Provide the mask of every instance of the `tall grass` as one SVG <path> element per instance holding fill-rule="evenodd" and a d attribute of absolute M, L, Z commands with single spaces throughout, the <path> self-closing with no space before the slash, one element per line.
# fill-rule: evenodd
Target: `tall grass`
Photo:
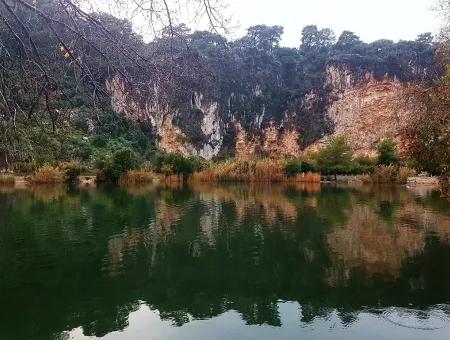
<path fill-rule="evenodd" d="M 44 165 L 37 170 L 33 175 L 28 178 L 28 181 L 33 184 L 46 184 L 63 183 L 65 180 L 65 176 L 64 172 L 57 167 L 55 167 L 48 165 Z"/>
<path fill-rule="evenodd" d="M 0 185 L 14 185 L 15 183 L 15 177 L 11 175 L 4 174 L 0 174 Z"/>
<path fill-rule="evenodd" d="M 125 175 L 120 178 L 119 183 L 119 184 L 124 185 L 134 184 L 151 183 L 154 179 L 154 175 L 152 172 L 143 170 L 129 170 Z"/>
<path fill-rule="evenodd" d="M 376 166 L 374 170 L 371 177 L 372 177 L 372 182 L 381 184 L 386 183 L 394 183 L 396 182 L 397 174 L 397 167 L 393 166 Z"/>
<path fill-rule="evenodd" d="M 241 159 L 231 159 L 211 165 L 208 169 L 192 174 L 191 181 L 210 182 L 320 182 L 320 174 L 311 173 L 299 174 L 290 177 L 286 176 L 285 169 L 285 161 L 281 160 L 267 159 L 239 160 Z"/>
<path fill-rule="evenodd" d="M 302 173 L 298 174 L 292 178 L 288 178 L 289 183 L 290 182 L 309 183 L 320 183 L 321 181 L 321 177 L 320 173 L 308 172 L 306 173 Z"/>
<path fill-rule="evenodd" d="M 390 165 L 391 166 L 379 166 L 375 167 L 371 177 L 373 183 L 393 183 L 406 184 L 408 177 L 412 177 L 416 174 L 415 170 L 405 167 L 398 167 Z"/>
<path fill-rule="evenodd" d="M 417 173 L 415 170 L 407 167 L 401 167 L 398 169 L 397 182 L 401 184 L 406 184 L 409 177 L 412 177 L 416 175 Z"/>

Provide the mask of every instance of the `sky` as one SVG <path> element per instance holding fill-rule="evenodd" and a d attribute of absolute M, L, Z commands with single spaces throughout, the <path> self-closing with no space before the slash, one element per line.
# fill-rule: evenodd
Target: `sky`
<path fill-rule="evenodd" d="M 428 32 L 437 33 L 440 25 L 440 19 L 436 12 L 432 10 L 437 0 L 226 0 L 229 5 L 227 11 L 232 15 L 233 26 L 239 26 L 233 30 L 233 37 L 243 36 L 249 26 L 258 24 L 275 25 L 280 25 L 284 27 L 282 46 L 298 47 L 301 37 L 301 28 L 307 25 L 314 24 L 321 28 L 328 27 L 334 30 L 337 36 L 344 30 L 350 30 L 360 36 L 363 41 L 369 42 L 380 39 L 402 40 L 413 40 L 421 33 Z"/>

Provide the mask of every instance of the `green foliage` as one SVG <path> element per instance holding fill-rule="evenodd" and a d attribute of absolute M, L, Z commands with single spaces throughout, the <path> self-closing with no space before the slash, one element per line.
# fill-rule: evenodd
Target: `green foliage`
<path fill-rule="evenodd" d="M 59 165 L 59 169 L 63 171 L 65 175 L 65 178 L 67 182 L 72 183 L 76 181 L 81 174 L 83 170 L 83 168 L 80 162 L 76 161 L 62 163 Z"/>
<path fill-rule="evenodd" d="M 315 169 L 313 165 L 307 161 L 303 160 L 301 161 L 300 172 L 304 173 L 311 172 L 315 171 Z"/>
<path fill-rule="evenodd" d="M 156 156 L 156 161 L 155 159 L 156 167 L 156 171 L 167 175 L 172 174 L 178 174 L 187 175 L 191 174 L 196 171 L 200 170 L 201 166 L 201 160 L 191 157 L 187 158 L 179 154 L 171 153 L 159 152 Z"/>
<path fill-rule="evenodd" d="M 316 156 L 316 161 L 319 169 L 322 173 L 327 174 L 346 174 L 350 173 L 353 169 L 353 155 L 347 142 L 347 140 L 343 135 L 338 137 L 334 137 L 322 150 L 320 150 Z"/>
<path fill-rule="evenodd" d="M 378 156 L 378 165 L 387 165 L 385 166 L 394 165 L 398 165 L 399 163 L 399 157 L 397 153 L 397 150 L 395 142 L 391 139 L 385 139 L 381 141 L 380 141 L 377 146 Z"/>
<path fill-rule="evenodd" d="M 8 142 L 3 144 L 0 139 L 0 149 L 2 144 L 8 152 L 8 158 L 14 163 L 32 163 L 38 165 L 60 161 L 70 161 L 79 157 L 80 151 L 88 144 L 83 133 L 70 127 L 65 128 L 53 133 L 48 130 L 45 124 L 42 126 L 39 124 L 30 122 L 29 124 L 17 123 L 17 134 L 15 138 L 8 139 Z M 4 132 L 0 122 L 0 132 L 7 135 L 9 130 L 5 128 Z M 41 123 L 47 122 L 45 120 Z"/>
<path fill-rule="evenodd" d="M 300 173 L 303 173 L 312 172 L 314 169 L 312 165 L 306 161 L 299 160 L 295 159 L 294 159 L 286 161 L 284 166 L 284 170 L 285 174 L 289 177 L 292 177 Z"/>
<path fill-rule="evenodd" d="M 284 166 L 284 171 L 285 173 L 288 177 L 292 177 L 296 175 L 301 172 L 301 162 L 298 160 L 294 159 L 292 160 L 288 160 Z"/>
<path fill-rule="evenodd" d="M 21 162 L 13 163 L 12 165 L 12 169 L 15 173 L 20 174 L 29 174 L 37 170 L 39 166 L 36 161 L 31 161 L 29 162 Z"/>
<path fill-rule="evenodd" d="M 365 156 L 361 156 L 363 157 L 357 157 L 354 161 L 354 166 L 353 173 L 356 174 L 369 174 L 373 172 L 378 162 L 378 159 L 373 157 Z"/>
<path fill-rule="evenodd" d="M 116 182 L 124 175 L 130 170 L 138 169 L 139 165 L 138 155 L 133 150 L 129 149 L 123 149 L 114 153 L 113 157 L 101 165 L 101 169 L 97 176 L 100 181 L 112 182 Z"/>

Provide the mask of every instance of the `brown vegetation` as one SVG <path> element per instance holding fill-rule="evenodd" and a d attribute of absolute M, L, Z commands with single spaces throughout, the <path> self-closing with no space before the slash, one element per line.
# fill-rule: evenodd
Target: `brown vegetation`
<path fill-rule="evenodd" d="M 398 167 L 390 165 L 391 166 L 376 166 L 371 176 L 371 181 L 374 183 L 380 183 L 378 184 L 387 183 L 391 183 L 406 184 L 408 177 L 412 177 L 416 174 L 415 170 L 405 167 Z"/>
<path fill-rule="evenodd" d="M 310 183 L 320 183 L 321 181 L 321 177 L 320 173 L 308 172 L 307 173 L 303 173 L 299 174 L 292 178 L 288 178 L 287 181 L 290 182 Z"/>
<path fill-rule="evenodd" d="M 130 170 L 119 180 L 119 184 L 124 185 L 132 184 L 145 183 L 151 183 L 154 179 L 154 175 L 152 172 L 143 170 Z"/>
<path fill-rule="evenodd" d="M 230 159 L 213 165 L 209 168 L 200 172 L 192 174 L 191 181 L 216 182 L 320 182 L 320 174 L 310 172 L 290 177 L 286 176 L 285 169 L 285 163 L 283 160 L 267 159 L 254 159 L 250 160 L 234 159 Z"/>
<path fill-rule="evenodd" d="M 65 180 L 65 174 L 60 168 L 49 165 L 44 165 L 37 170 L 32 176 L 28 177 L 28 181 L 33 184 L 44 184 L 63 183 Z"/>
<path fill-rule="evenodd" d="M 13 185 L 15 184 L 15 180 L 14 176 L 5 174 L 0 174 L 0 185 Z"/>

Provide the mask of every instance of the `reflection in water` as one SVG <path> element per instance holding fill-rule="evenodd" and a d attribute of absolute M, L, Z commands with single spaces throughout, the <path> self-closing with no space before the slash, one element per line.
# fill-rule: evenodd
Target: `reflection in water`
<path fill-rule="evenodd" d="M 331 268 L 328 282 L 332 285 L 346 285 L 349 279 L 350 271 L 354 268 L 358 268 L 367 274 L 377 274 L 384 277 L 395 278 L 400 276 L 403 263 L 406 259 L 419 254 L 423 251 L 425 244 L 425 233 L 424 229 L 401 225 L 390 225 L 379 217 L 374 209 L 367 205 L 357 205 L 353 208 L 345 226 L 336 228 L 326 236 L 330 250 L 337 255 L 333 258 L 337 263 Z"/>
<path fill-rule="evenodd" d="M 320 185 L 224 185 L 198 184 L 187 187 L 176 185 L 169 187 L 150 186 L 125 188 L 75 189 L 63 187 L 0 192 L 0 290 L 0 335 L 2 339 L 59 339 L 88 336 L 109 336 L 122 339 L 118 330 L 126 330 L 123 339 L 140 339 L 145 337 L 133 334 L 135 327 L 149 327 L 161 337 L 207 338 L 208 328 L 213 322 L 216 330 L 237 326 L 235 337 L 268 338 L 278 336 L 297 338 L 299 324 L 319 337 L 323 332 L 336 338 L 360 338 L 375 323 L 403 338 L 421 334 L 402 333 L 402 329 L 448 330 L 450 293 L 447 283 L 450 278 L 450 209 L 434 192 L 418 196 L 400 187 L 358 188 L 320 187 Z M 266 325 L 277 326 L 279 334 L 272 333 Z M 242 323 L 260 326 L 247 329 Z M 357 337 L 359 328 L 366 330 Z M 432 333 L 437 338 L 444 333 Z"/>

